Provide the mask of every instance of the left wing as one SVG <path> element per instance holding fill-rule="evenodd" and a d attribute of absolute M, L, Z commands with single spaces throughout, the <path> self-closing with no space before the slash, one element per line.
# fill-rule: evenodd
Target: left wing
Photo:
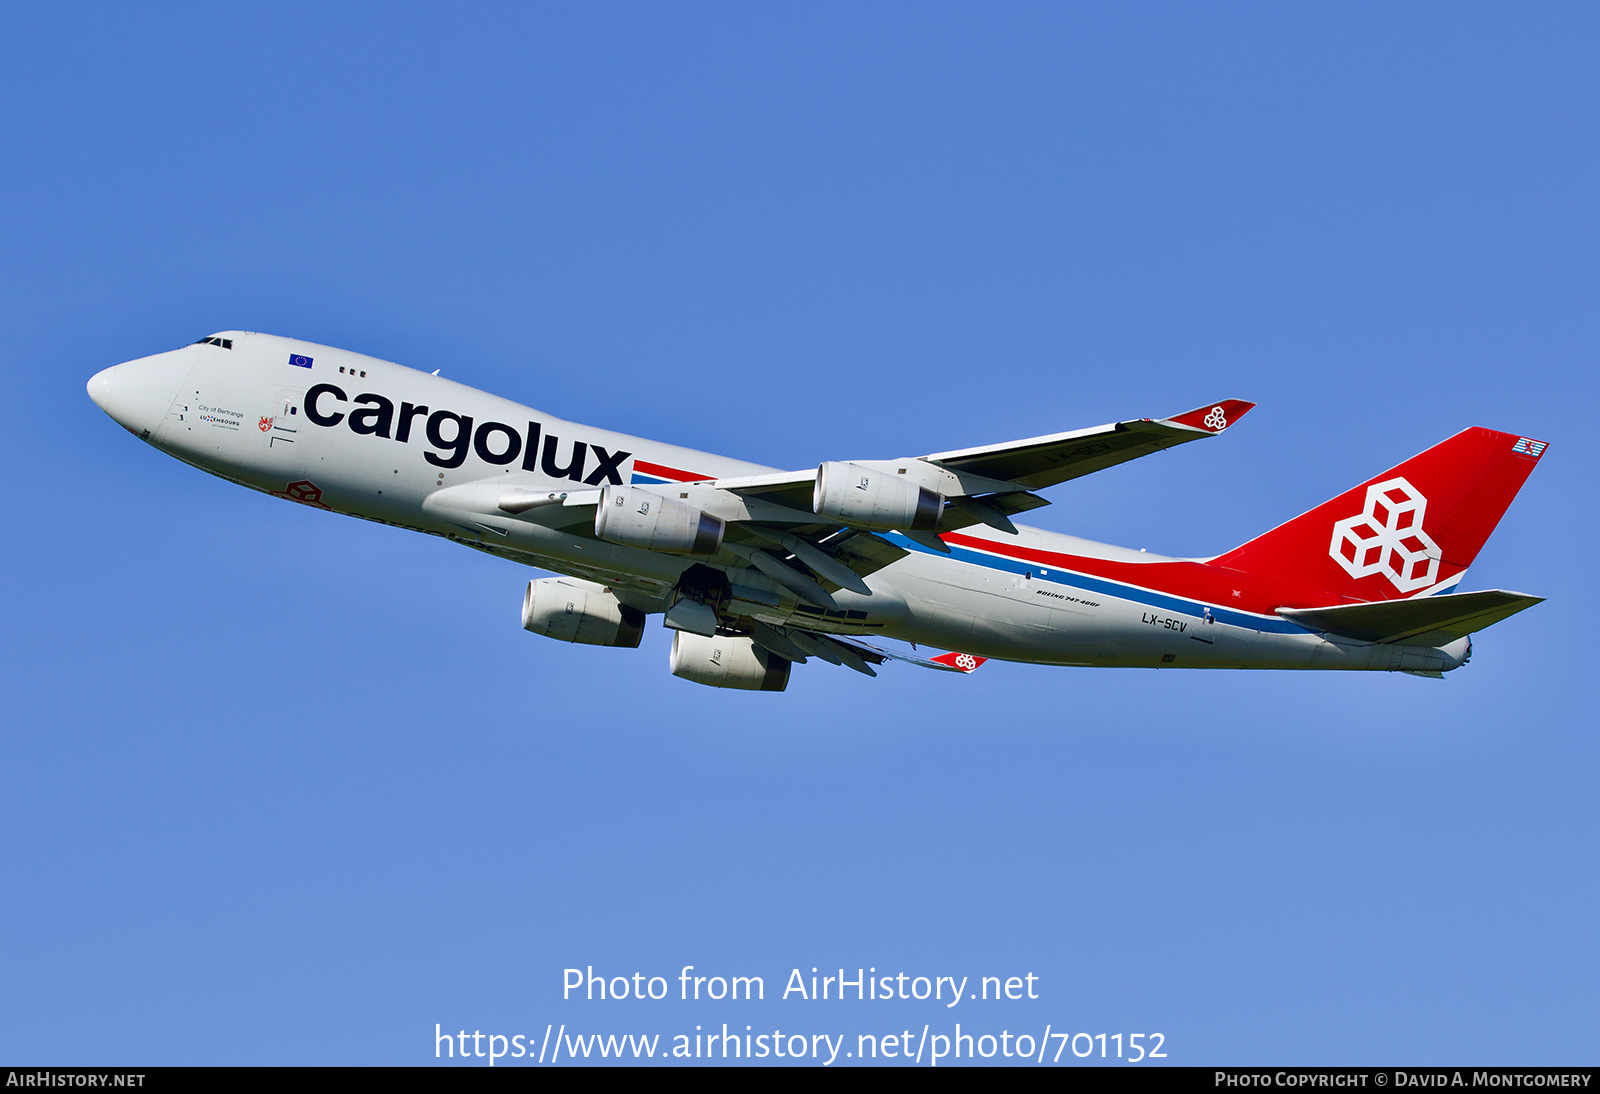
<path fill-rule="evenodd" d="M 758 645 L 792 662 L 803 663 L 811 656 L 873 676 L 877 674 L 871 666 L 891 659 L 931 669 L 969 674 L 986 662 L 987 658 L 960 652 L 950 652 L 934 658 L 924 658 L 898 653 L 869 644 L 854 637 L 823 634 L 793 627 L 777 626 L 757 622 L 753 625 L 751 638 Z"/>

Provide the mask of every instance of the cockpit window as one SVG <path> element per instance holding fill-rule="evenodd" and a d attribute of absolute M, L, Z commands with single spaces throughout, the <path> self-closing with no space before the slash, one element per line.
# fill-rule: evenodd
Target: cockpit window
<path fill-rule="evenodd" d="M 233 340 L 231 339 L 212 336 L 213 337 L 203 337 L 192 344 L 208 344 L 213 345 L 230 350 L 233 348 Z"/>

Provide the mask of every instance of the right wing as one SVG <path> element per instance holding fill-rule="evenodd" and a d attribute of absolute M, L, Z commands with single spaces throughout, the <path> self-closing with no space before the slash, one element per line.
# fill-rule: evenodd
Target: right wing
<path fill-rule="evenodd" d="M 1225 430 L 1257 404 L 1230 398 L 1164 420 L 1138 419 L 1056 434 L 899 460 L 858 462 L 872 468 L 905 468 L 914 475 L 918 469 L 907 465 L 928 464 L 945 473 L 932 477 L 947 498 L 1040 489 L 1181 444 L 1215 435 Z M 816 471 L 808 470 L 712 481 L 706 485 L 809 513 Z"/>
<path fill-rule="evenodd" d="M 901 526 L 906 517 L 867 520 L 813 501 L 839 484 L 840 479 L 818 481 L 822 468 L 721 479 L 607 487 L 663 497 L 662 506 L 689 507 L 724 523 L 719 549 L 705 563 L 719 569 L 754 568 L 815 608 L 838 610 L 832 594 L 843 589 L 870 596 L 863 578 L 909 553 L 882 535 L 892 530 L 931 549 L 949 552 L 940 535 L 980 523 L 1016 535 L 1009 516 L 1049 504 L 1032 491 L 1161 450 L 1220 433 L 1255 405 L 1241 400 L 1223 400 L 1165 420 L 1138 419 L 1082 430 L 912 458 L 828 464 L 842 478 L 867 490 L 873 480 L 903 496 L 905 487 L 919 497 L 917 523 Z M 468 529 L 504 538 L 524 520 L 584 536 L 595 526 L 601 491 L 544 492 L 483 480 L 436 491 L 423 501 L 423 508 Z M 839 494 L 864 497 L 840 486 Z"/>
<path fill-rule="evenodd" d="M 1142 419 L 999 444 L 928 455 L 921 459 L 958 472 L 1011 483 L 1031 490 L 1050 486 L 1184 443 L 1220 433 L 1256 405 L 1231 398 L 1163 420 Z"/>

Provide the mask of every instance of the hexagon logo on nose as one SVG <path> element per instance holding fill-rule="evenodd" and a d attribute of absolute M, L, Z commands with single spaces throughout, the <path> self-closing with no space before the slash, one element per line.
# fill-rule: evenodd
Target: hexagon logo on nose
<path fill-rule="evenodd" d="M 308 479 L 289 483 L 282 491 L 270 491 L 273 495 L 316 507 L 326 509 L 332 508 L 321 502 L 322 489 Z"/>
<path fill-rule="evenodd" d="M 1410 593 L 1436 583 L 1441 553 L 1437 544 L 1423 529 L 1427 498 L 1403 477 L 1397 477 L 1368 487 L 1363 513 L 1335 522 L 1329 554 L 1351 577 L 1362 578 L 1382 573 L 1398 591 Z"/>

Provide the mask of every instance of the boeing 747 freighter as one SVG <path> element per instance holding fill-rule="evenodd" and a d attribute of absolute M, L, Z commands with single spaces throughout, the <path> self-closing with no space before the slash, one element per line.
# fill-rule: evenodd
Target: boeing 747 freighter
<path fill-rule="evenodd" d="M 1222 433 L 1254 405 L 1230 398 L 1166 419 L 1138 419 L 1034 438 L 899 459 L 850 459 L 789 472 L 570 422 L 440 377 L 355 353 L 276 336 L 234 330 L 100 371 L 87 384 L 91 399 L 136 437 L 202 470 L 289 501 L 431 534 L 559 575 L 529 581 L 522 601 L 522 625 L 548 638 L 599 646 L 636 647 L 650 615 L 672 630 L 671 672 L 710 687 L 783 691 L 793 666 L 814 658 L 869 674 L 889 659 L 967 673 L 989 658 L 1065 666 L 1383 670 L 1435 677 L 1467 663 L 1472 633 L 1539 602 L 1540 598 L 1504 591 L 1459 592 L 1468 567 L 1547 448 L 1543 440 L 1471 427 L 1243 545 L 1211 558 L 1171 558 L 1017 525 L 1012 517 L 1049 503 L 1038 491 L 1141 456 Z M 933 658 L 885 647 L 882 637 L 953 651 Z"/>

